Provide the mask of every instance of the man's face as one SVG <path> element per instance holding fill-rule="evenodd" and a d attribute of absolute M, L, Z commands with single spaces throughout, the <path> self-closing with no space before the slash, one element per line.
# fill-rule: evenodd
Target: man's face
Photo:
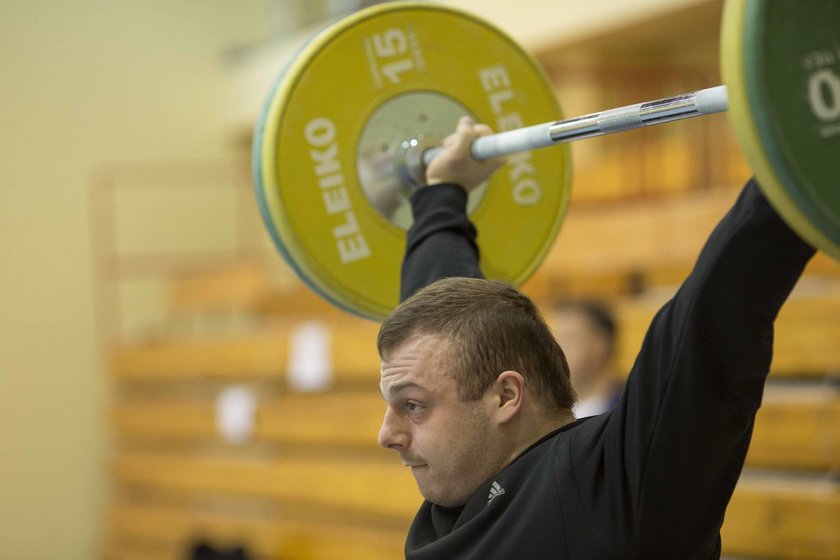
<path fill-rule="evenodd" d="M 462 505 L 478 487 L 500 470 L 498 434 L 489 416 L 493 406 L 491 391 L 481 399 L 469 402 L 459 401 L 457 384 L 451 373 L 450 344 L 442 338 L 430 335 L 415 335 L 392 351 L 387 360 L 382 362 L 380 389 L 387 406 L 379 437 L 379 445 L 397 451 L 403 464 L 411 468 L 421 493 L 430 502 L 449 507 Z"/>

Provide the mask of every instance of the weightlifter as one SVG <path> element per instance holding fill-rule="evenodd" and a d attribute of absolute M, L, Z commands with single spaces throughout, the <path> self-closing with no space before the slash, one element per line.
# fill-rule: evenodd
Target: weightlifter
<path fill-rule="evenodd" d="M 814 252 L 776 215 L 752 179 L 709 238 L 694 269 L 671 301 L 654 318 L 622 395 L 613 411 L 576 421 L 571 411 L 576 400 L 564 354 L 531 301 L 511 286 L 481 278 L 477 233 L 466 214 L 466 195 L 501 166 L 499 161 L 476 162 L 469 154 L 469 143 L 490 130 L 464 117 L 426 171 L 427 184 L 412 195 L 414 222 L 409 232 L 402 272 L 402 303 L 382 324 L 377 342 L 382 362 L 380 388 L 387 406 L 378 441 L 397 452 L 402 463 L 411 469 L 424 500 L 410 529 L 404 551 L 409 559 L 714 559 L 720 557 L 720 526 L 745 458 L 772 355 L 774 318 Z"/>

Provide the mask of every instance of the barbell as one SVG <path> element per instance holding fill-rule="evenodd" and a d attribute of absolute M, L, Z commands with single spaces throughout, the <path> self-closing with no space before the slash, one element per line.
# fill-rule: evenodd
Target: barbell
<path fill-rule="evenodd" d="M 460 116 L 467 115 L 501 132 L 475 141 L 471 150 L 478 159 L 506 155 L 507 165 L 469 197 L 468 210 L 481 235 L 483 273 L 487 276 L 520 286 L 539 266 L 558 234 L 570 197 L 571 171 L 568 141 L 727 110 L 733 129 L 767 197 L 781 215 L 805 240 L 840 260 L 840 0 L 812 0 L 807 3 L 770 0 L 727 0 L 724 7 L 721 52 L 722 73 L 726 85 L 564 120 L 550 80 L 533 57 L 499 28 L 472 14 L 446 6 L 417 2 L 393 2 L 370 7 L 333 24 L 311 39 L 286 66 L 271 89 L 253 137 L 253 177 L 261 214 L 274 244 L 300 278 L 325 299 L 357 315 L 379 320 L 398 304 L 399 270 L 411 215 L 406 198 Z"/>

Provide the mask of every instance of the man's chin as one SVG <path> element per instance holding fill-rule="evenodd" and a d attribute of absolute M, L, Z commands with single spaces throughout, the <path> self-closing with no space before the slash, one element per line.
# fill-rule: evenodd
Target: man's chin
<path fill-rule="evenodd" d="M 464 506 L 467 500 L 466 498 L 453 497 L 452 495 L 436 492 L 432 489 L 426 488 L 418 481 L 418 489 L 425 500 L 431 503 L 444 508 L 458 508 Z"/>
<path fill-rule="evenodd" d="M 447 509 L 456 509 L 465 506 L 466 500 L 439 499 L 430 499 L 429 497 L 423 496 L 427 501 L 440 507 Z"/>

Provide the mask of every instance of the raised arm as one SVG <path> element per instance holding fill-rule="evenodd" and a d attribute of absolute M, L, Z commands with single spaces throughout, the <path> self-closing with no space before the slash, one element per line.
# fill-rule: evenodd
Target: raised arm
<path fill-rule="evenodd" d="M 486 125 L 476 125 L 471 119 L 464 117 L 459 121 L 456 131 L 445 139 L 443 144 L 444 150 L 432 160 L 426 172 L 427 186 L 422 187 L 412 194 L 411 201 L 414 221 L 407 235 L 406 251 L 402 266 L 400 300 L 404 301 L 417 290 L 441 278 L 458 276 L 469 277 L 481 277 L 476 229 L 467 216 L 467 194 L 489 178 L 502 164 L 501 160 L 476 161 L 470 156 L 469 148 L 472 141 L 480 136 L 490 134 L 491 130 Z"/>
<path fill-rule="evenodd" d="M 599 431 L 596 449 L 582 450 L 573 468 L 581 474 L 584 494 L 603 496 L 591 502 L 601 516 L 614 508 L 618 496 L 633 520 L 621 529 L 626 533 L 609 535 L 615 546 L 632 547 L 635 557 L 710 558 L 719 544 L 718 534 L 724 512 L 741 472 L 772 356 L 773 321 L 814 252 L 780 219 L 752 180 L 707 242 L 693 271 L 672 300 L 655 317 L 630 375 L 624 395 L 612 414 L 588 423 L 583 429 Z M 601 475 L 605 461 L 613 461 L 613 468 Z"/>

